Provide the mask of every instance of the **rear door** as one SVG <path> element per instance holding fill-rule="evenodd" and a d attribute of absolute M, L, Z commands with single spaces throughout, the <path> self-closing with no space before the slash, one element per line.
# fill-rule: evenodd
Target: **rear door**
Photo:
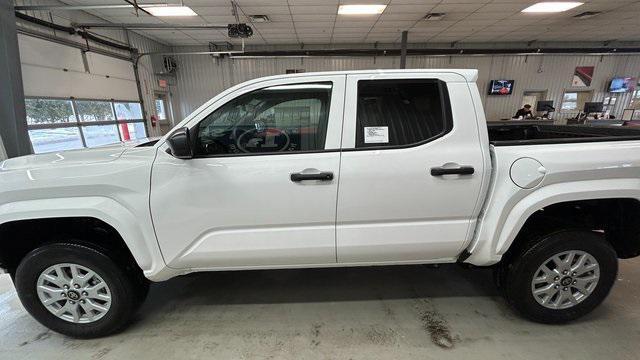
<path fill-rule="evenodd" d="M 341 168 L 337 213 L 337 255 L 339 263 L 447 261 L 456 256 L 471 233 L 470 224 L 477 218 L 484 166 L 475 113 L 468 85 L 460 74 L 448 73 L 438 74 L 418 72 L 395 74 L 356 74 L 347 77 Z"/>

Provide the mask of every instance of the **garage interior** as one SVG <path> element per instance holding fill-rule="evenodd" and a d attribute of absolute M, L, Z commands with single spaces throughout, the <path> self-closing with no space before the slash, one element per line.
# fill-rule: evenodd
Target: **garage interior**
<path fill-rule="evenodd" d="M 225 89 L 248 80 L 270 75 L 340 70 L 387 69 L 478 69 L 481 99 L 489 122 L 507 121 L 527 103 L 543 121 L 557 124 L 581 123 L 595 126 L 640 126 L 640 0 L 582 0 L 583 4 L 565 11 L 537 13 L 522 12 L 538 0 L 98 0 L 8 0 L 0 5 L 0 84 L 0 160 L 26 155 L 89 148 L 165 135 L 185 117 Z M 621 260 L 617 283 L 607 300 L 591 314 L 568 325 L 552 326 L 532 323 L 512 313 L 494 286 L 490 268 L 462 269 L 459 265 L 292 270 L 269 270 L 191 274 L 155 284 L 131 327 L 119 334 L 97 340 L 76 340 L 54 333 L 36 322 L 21 306 L 9 275 L 0 275 L 0 359 L 155 359 L 159 358 L 272 359 L 518 359 L 546 358 L 579 359 L 636 359 L 640 346 L 640 259 Z M 508 94 L 492 94 L 495 85 L 506 80 Z M 349 5 L 373 5 L 357 13 Z"/>

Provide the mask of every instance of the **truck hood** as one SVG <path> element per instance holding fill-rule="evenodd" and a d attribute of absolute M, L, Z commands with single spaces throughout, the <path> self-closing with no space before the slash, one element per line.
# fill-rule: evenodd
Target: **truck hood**
<path fill-rule="evenodd" d="M 140 139 L 140 140 L 106 146 L 87 149 L 71 150 L 48 153 L 44 154 L 23 156 L 5 160 L 0 165 L 0 172 L 5 171 L 34 169 L 53 166 L 76 165 L 88 164 L 113 161 L 120 157 L 127 149 L 142 145 L 154 139 Z"/>

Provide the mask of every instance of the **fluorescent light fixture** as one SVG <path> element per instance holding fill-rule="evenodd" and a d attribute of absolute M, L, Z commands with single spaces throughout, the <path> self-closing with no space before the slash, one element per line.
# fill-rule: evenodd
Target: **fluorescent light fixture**
<path fill-rule="evenodd" d="M 175 17 L 198 16 L 190 7 L 184 6 L 162 6 L 144 7 L 144 5 L 140 6 L 153 15 L 159 17 Z"/>
<path fill-rule="evenodd" d="M 584 4 L 581 2 L 540 2 L 526 8 L 521 12 L 530 13 L 548 13 L 563 12 L 574 8 Z"/>
<path fill-rule="evenodd" d="M 381 5 L 368 4 L 364 5 L 340 5 L 338 10 L 338 14 L 345 15 L 362 15 L 381 14 L 385 9 L 387 5 Z"/>
<path fill-rule="evenodd" d="M 600 14 L 600 12 L 596 11 L 587 11 L 573 16 L 573 18 L 580 19 L 588 19 L 596 16 Z"/>
<path fill-rule="evenodd" d="M 428 13 L 424 18 L 425 21 L 438 21 L 442 20 L 445 16 L 447 14 L 443 13 Z"/>

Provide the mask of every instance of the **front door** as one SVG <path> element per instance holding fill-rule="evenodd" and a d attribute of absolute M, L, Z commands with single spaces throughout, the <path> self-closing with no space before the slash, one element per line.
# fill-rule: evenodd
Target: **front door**
<path fill-rule="evenodd" d="M 161 147 L 153 167 L 150 204 L 155 228 L 165 261 L 172 267 L 200 269 L 217 268 L 287 266 L 335 263 L 335 224 L 337 187 L 339 176 L 340 142 L 345 76 L 320 77 L 308 76 L 284 80 L 264 81 L 239 90 L 239 94 L 211 111 L 195 124 L 188 124 L 194 140 L 195 158 L 186 160 L 174 158 Z"/>
<path fill-rule="evenodd" d="M 486 155 L 482 151 L 477 124 L 469 87 L 462 76 L 453 73 L 435 74 L 418 72 L 397 74 L 360 74 L 347 76 L 347 96 L 345 111 L 337 221 L 337 254 L 339 263 L 419 262 L 448 261 L 458 255 L 471 235 L 472 223 L 478 216 Z"/>

